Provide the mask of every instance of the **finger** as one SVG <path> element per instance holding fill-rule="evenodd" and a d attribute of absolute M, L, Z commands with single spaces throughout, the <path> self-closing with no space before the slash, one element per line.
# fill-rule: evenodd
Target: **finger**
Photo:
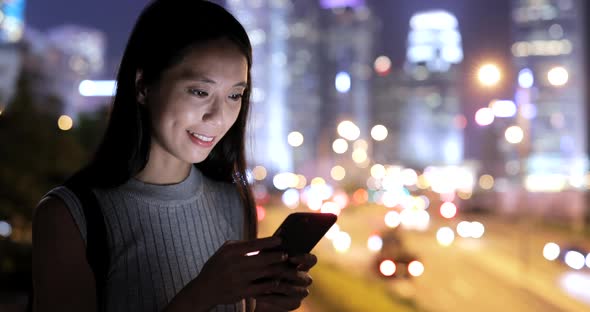
<path fill-rule="evenodd" d="M 267 302 L 266 300 L 265 302 L 265 298 L 260 298 L 260 297 L 256 299 L 256 311 L 273 312 L 284 312 L 286 309 L 275 305 L 271 300 Z"/>
<path fill-rule="evenodd" d="M 289 283 L 296 286 L 300 286 L 307 287 L 311 285 L 313 281 L 311 277 L 307 272 L 303 271 L 297 271 L 293 272 L 288 272 L 287 274 L 283 274 L 281 277 L 284 281 L 285 283 Z"/>
<path fill-rule="evenodd" d="M 270 237 L 259 239 L 247 241 L 243 241 L 235 243 L 232 247 L 230 253 L 233 255 L 245 255 L 249 253 L 280 246 L 281 242 L 281 238 L 277 236 L 278 237 Z"/>
<path fill-rule="evenodd" d="M 257 302 L 263 302 L 265 307 L 269 306 L 274 308 L 278 308 L 279 311 L 289 311 L 294 310 L 300 307 L 302 302 L 303 298 L 273 294 L 263 295 L 256 298 Z"/>
<path fill-rule="evenodd" d="M 289 262 L 295 265 L 296 265 L 297 269 L 303 271 L 308 271 L 314 266 L 317 264 L 317 258 L 315 255 L 311 254 L 305 254 L 297 256 L 296 256 L 289 258 Z"/>
<path fill-rule="evenodd" d="M 277 280 L 289 274 L 289 271 L 295 272 L 294 268 L 290 268 L 284 263 L 280 263 L 276 264 L 270 265 L 264 267 L 252 268 L 246 271 L 242 272 L 242 275 L 250 281 L 257 281 L 261 279 L 273 279 Z"/>
<path fill-rule="evenodd" d="M 276 284 L 274 290 L 271 292 L 274 294 L 279 294 L 283 295 L 287 297 L 296 298 L 301 300 L 309 295 L 309 291 L 307 287 L 298 286 L 288 283 L 284 281 L 280 281 L 280 282 Z"/>
<path fill-rule="evenodd" d="M 266 279 L 258 282 L 249 284 L 246 288 L 243 295 L 245 297 L 254 297 L 254 298 L 265 295 L 271 294 L 280 284 L 279 280 L 275 279 Z"/>
<path fill-rule="evenodd" d="M 268 266 L 275 264 L 284 263 L 288 257 L 286 253 L 280 252 L 266 252 L 255 255 L 242 258 L 242 266 L 248 270 L 260 268 Z"/>

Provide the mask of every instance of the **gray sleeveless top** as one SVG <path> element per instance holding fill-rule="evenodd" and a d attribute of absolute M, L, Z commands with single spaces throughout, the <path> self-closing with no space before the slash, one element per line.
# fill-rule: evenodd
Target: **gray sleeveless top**
<path fill-rule="evenodd" d="M 134 178 L 117 188 L 106 190 L 93 189 L 104 215 L 110 254 L 110 268 L 106 283 L 105 297 L 107 311 L 162 311 L 183 287 L 198 275 L 204 264 L 215 251 L 226 241 L 243 239 L 243 208 L 235 185 L 214 181 L 207 178 L 196 167 L 192 166 L 188 177 L 178 184 L 166 185 L 157 185 L 144 183 Z M 61 186 L 50 190 L 45 196 L 51 195 L 60 198 L 64 201 L 80 231 L 82 237 L 86 243 L 86 227 L 80 202 L 68 188 Z M 245 311 L 244 301 L 229 305 L 219 305 L 211 311 Z"/>

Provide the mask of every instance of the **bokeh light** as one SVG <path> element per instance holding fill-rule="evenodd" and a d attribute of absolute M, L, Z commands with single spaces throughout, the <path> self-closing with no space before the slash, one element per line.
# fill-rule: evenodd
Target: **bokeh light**
<path fill-rule="evenodd" d="M 512 144 L 516 144 L 521 143 L 524 137 L 524 133 L 522 129 L 518 126 L 511 126 L 506 129 L 505 134 L 506 141 Z"/>
<path fill-rule="evenodd" d="M 337 181 L 340 181 L 344 179 L 346 175 L 346 171 L 344 167 L 337 165 L 332 168 L 330 173 L 332 178 Z"/>
<path fill-rule="evenodd" d="M 569 74 L 567 70 L 563 67 L 561 66 L 557 66 L 552 68 L 548 71 L 547 78 L 548 80 L 551 85 L 559 87 L 564 85 L 568 82 L 569 78 Z"/>
<path fill-rule="evenodd" d="M 441 227 L 437 232 L 436 237 L 439 244 L 443 246 L 450 246 L 453 242 L 455 237 L 454 233 L 452 229 L 448 227 Z"/>
<path fill-rule="evenodd" d="M 387 212 L 384 219 L 386 226 L 390 228 L 394 228 L 398 227 L 401 223 L 401 218 L 400 214 L 396 211 L 390 211 L 388 212 Z"/>
<path fill-rule="evenodd" d="M 368 149 L 368 143 L 366 140 L 360 139 L 358 140 L 356 140 L 353 144 L 353 149 L 358 150 L 356 149 L 361 149 L 367 151 Z"/>
<path fill-rule="evenodd" d="M 337 215 L 337 216 L 340 215 L 341 210 L 338 204 L 332 201 L 328 201 L 324 203 L 323 203 L 321 208 L 320 211 L 322 213 L 329 213 Z"/>
<path fill-rule="evenodd" d="M 495 117 L 503 118 L 507 118 L 512 117 L 516 115 L 517 109 L 516 105 L 514 101 L 508 100 L 495 100 L 490 103 L 490 107 L 494 113 Z"/>
<path fill-rule="evenodd" d="M 385 56 L 381 56 L 377 57 L 374 63 L 374 68 L 376 73 L 381 76 L 386 76 L 391 70 L 392 63 L 389 57 Z"/>
<path fill-rule="evenodd" d="M 340 253 L 344 253 L 348 251 L 350 249 L 351 243 L 351 238 L 349 234 L 345 232 L 341 231 L 339 232 L 335 236 L 333 240 L 332 239 L 333 246 L 336 251 Z"/>
<path fill-rule="evenodd" d="M 585 264 L 585 259 L 584 255 L 577 251 L 570 250 L 572 251 L 568 251 L 565 255 L 565 263 L 571 268 L 577 270 L 579 270 L 583 268 Z"/>
<path fill-rule="evenodd" d="M 289 132 L 288 139 L 287 137 L 289 145 L 293 146 L 294 147 L 298 147 L 302 145 L 304 141 L 304 137 L 303 136 L 300 132 L 294 131 L 290 133 Z"/>
<path fill-rule="evenodd" d="M 446 202 L 442 204 L 440 208 L 440 214 L 445 218 L 450 219 L 456 216 L 457 212 L 457 208 L 455 204 L 451 202 Z"/>
<path fill-rule="evenodd" d="M 477 124 L 481 126 L 485 126 L 489 125 L 494 122 L 495 117 L 494 113 L 492 109 L 488 107 L 483 107 L 485 108 L 481 108 L 476 112 L 475 116 L 475 120 Z"/>
<path fill-rule="evenodd" d="M 386 170 L 384 166 L 380 164 L 376 164 L 372 166 L 370 170 L 371 174 L 372 177 L 376 179 L 381 179 L 385 176 L 386 172 Z"/>
<path fill-rule="evenodd" d="M 560 246 L 553 242 L 546 243 L 543 249 L 543 254 L 544 258 L 550 261 L 552 261 L 556 260 L 559 256 L 560 252 Z"/>
<path fill-rule="evenodd" d="M 501 73 L 499 68 L 497 65 L 493 64 L 486 64 L 482 66 L 481 66 L 479 70 L 478 71 L 478 79 L 482 85 L 487 86 L 492 86 L 497 85 L 501 78 Z"/>
<path fill-rule="evenodd" d="M 487 190 L 489 190 L 493 188 L 495 182 L 494 177 L 488 174 L 483 174 L 485 175 L 480 176 L 479 181 L 479 185 L 482 189 Z"/>
<path fill-rule="evenodd" d="M 346 152 L 348 149 L 348 142 L 345 140 L 341 138 L 339 138 L 335 140 L 332 145 L 333 151 L 338 154 L 342 154 Z"/>
<path fill-rule="evenodd" d="M 289 208 L 294 209 L 299 205 L 300 199 L 300 195 L 298 190 L 294 189 L 288 189 L 283 193 L 282 198 L 282 200 L 283 204 Z"/>
<path fill-rule="evenodd" d="M 406 168 L 401 171 L 401 176 L 403 184 L 407 186 L 412 186 L 417 184 L 418 182 L 418 176 L 416 171 L 410 168 Z"/>
<path fill-rule="evenodd" d="M 5 237 L 5 238 L 10 236 L 12 232 L 12 227 L 8 222 L 4 221 L 0 221 L 0 236 Z"/>
<path fill-rule="evenodd" d="M 381 250 L 383 245 L 383 241 L 381 237 L 378 235 L 371 235 L 368 239 L 367 243 L 367 247 L 370 251 L 377 252 Z"/>
<path fill-rule="evenodd" d="M 368 156 L 366 151 L 362 149 L 357 149 L 353 151 L 352 156 L 353 161 L 358 164 L 363 163 L 368 159 Z"/>
<path fill-rule="evenodd" d="M 425 269 L 423 264 L 419 261 L 415 260 L 411 262 L 410 262 L 408 266 L 408 270 L 409 274 L 415 277 L 421 276 L 424 272 Z"/>
<path fill-rule="evenodd" d="M 252 170 L 252 174 L 256 180 L 260 181 L 265 179 L 267 175 L 267 171 L 265 167 L 261 166 L 255 166 Z"/>
<path fill-rule="evenodd" d="M 461 221 L 457 226 L 457 232 L 460 237 L 467 238 L 471 237 L 471 222 L 465 221 Z"/>
<path fill-rule="evenodd" d="M 351 88 L 351 78 L 349 73 L 345 72 L 338 72 L 335 78 L 335 87 L 338 92 L 343 93 L 347 93 Z"/>
<path fill-rule="evenodd" d="M 355 125 L 352 121 L 346 120 L 341 122 L 340 122 L 337 128 L 337 131 L 339 135 L 343 138 L 347 140 L 352 141 L 357 140 L 360 135 L 360 130 L 357 125 Z"/>
<path fill-rule="evenodd" d="M 485 231 L 485 228 L 483 224 L 477 221 L 473 221 L 475 222 L 471 222 L 471 237 L 476 238 L 480 238 L 484 235 Z"/>
<path fill-rule="evenodd" d="M 379 268 L 381 273 L 385 276 L 392 276 L 394 275 L 396 271 L 396 267 L 395 263 L 391 260 L 385 260 L 383 261 L 382 261 Z"/>
<path fill-rule="evenodd" d="M 60 130 L 66 131 L 70 130 L 73 126 L 73 121 L 71 117 L 66 115 L 61 115 L 58 119 L 58 126 Z"/>
<path fill-rule="evenodd" d="M 367 202 L 368 200 L 368 194 L 367 190 L 363 189 L 357 189 L 353 194 L 353 200 L 355 204 L 363 204 Z"/>
<path fill-rule="evenodd" d="M 386 127 L 382 125 L 375 125 L 371 130 L 371 136 L 374 140 L 378 141 L 382 141 L 386 139 L 388 135 L 388 131 Z"/>
<path fill-rule="evenodd" d="M 526 88 L 524 89 L 531 88 L 534 84 L 534 78 L 532 70 L 529 69 L 529 68 L 525 68 L 521 70 L 520 71 L 518 75 L 518 83 L 521 88 Z"/>

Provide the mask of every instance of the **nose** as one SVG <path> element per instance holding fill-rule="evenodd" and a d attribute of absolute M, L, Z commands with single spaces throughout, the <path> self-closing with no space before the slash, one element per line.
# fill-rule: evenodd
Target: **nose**
<path fill-rule="evenodd" d="M 206 108 L 204 113 L 202 117 L 203 122 L 210 123 L 214 124 L 216 126 L 220 126 L 223 122 L 223 109 L 224 105 L 223 104 L 223 100 L 216 96 L 209 104 Z"/>

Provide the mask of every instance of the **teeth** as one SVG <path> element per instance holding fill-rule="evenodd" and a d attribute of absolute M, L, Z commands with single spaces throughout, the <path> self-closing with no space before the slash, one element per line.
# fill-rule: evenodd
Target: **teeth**
<path fill-rule="evenodd" d="M 189 130 L 189 133 L 193 135 L 195 137 L 205 142 L 209 142 L 213 140 L 213 138 L 211 137 L 207 137 L 196 133 Z"/>

